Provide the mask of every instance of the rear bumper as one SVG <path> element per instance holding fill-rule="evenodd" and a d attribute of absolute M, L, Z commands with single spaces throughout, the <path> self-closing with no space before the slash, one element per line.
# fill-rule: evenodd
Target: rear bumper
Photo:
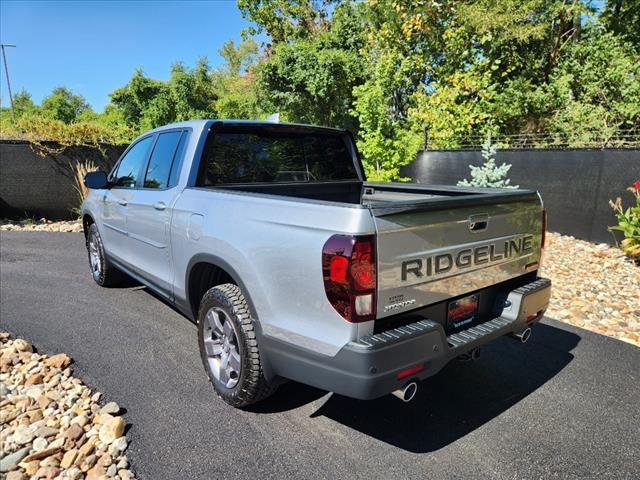
<path fill-rule="evenodd" d="M 501 316 L 447 337 L 441 325 L 427 318 L 421 319 L 413 323 L 369 336 L 348 344 L 340 350 L 336 356 L 328 358 L 274 339 L 266 339 L 261 345 L 270 371 L 280 376 L 350 397 L 361 399 L 373 399 L 394 391 L 410 381 L 419 381 L 436 374 L 451 360 L 500 336 L 521 332 L 541 318 L 549 303 L 551 286 L 551 280 L 539 278 L 535 281 L 511 291 L 508 297 L 511 306 L 503 311 Z M 397 379 L 398 372 L 422 363 L 425 369 L 402 380 Z"/>

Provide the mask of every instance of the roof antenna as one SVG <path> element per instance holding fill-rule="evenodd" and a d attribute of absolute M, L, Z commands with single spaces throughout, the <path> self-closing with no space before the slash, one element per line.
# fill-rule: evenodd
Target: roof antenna
<path fill-rule="evenodd" d="M 268 122 L 279 123 L 280 121 L 280 114 L 278 113 L 274 113 L 270 115 L 269 115 L 266 120 Z"/>

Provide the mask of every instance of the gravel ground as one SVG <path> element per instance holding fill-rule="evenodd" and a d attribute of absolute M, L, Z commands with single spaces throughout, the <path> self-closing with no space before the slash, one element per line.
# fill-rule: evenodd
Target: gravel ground
<path fill-rule="evenodd" d="M 598 245 L 555 233 L 548 233 L 543 262 L 542 275 L 551 279 L 554 285 L 552 291 L 552 301 L 545 315 L 555 319 L 640 346 L 640 267 L 622 253 L 619 249 L 603 244 Z"/>
<path fill-rule="evenodd" d="M 552 280 L 554 285 L 551 302 L 546 316 L 640 346 L 640 267 L 623 254 L 619 249 L 603 244 L 595 244 L 548 231 L 543 263 L 542 274 Z M 0 231 L 38 231 L 61 232 L 82 232 L 81 220 L 51 222 L 45 219 L 41 219 L 36 222 L 29 220 L 18 221 L 0 220 Z"/>
<path fill-rule="evenodd" d="M 117 403 L 110 402 L 101 407 L 98 403 L 102 394 L 93 392 L 78 379 L 72 376 L 70 366 L 72 359 L 64 353 L 49 356 L 36 353 L 30 343 L 23 339 L 11 339 L 10 333 L 0 333 L 0 424 L 2 428 L 0 435 L 0 477 L 7 480 L 44 479 L 95 480 L 109 477 L 118 480 L 130 480 L 134 477 L 129 468 L 128 459 L 124 454 L 129 442 L 124 434 L 125 420 L 118 414 L 121 410 Z"/>
<path fill-rule="evenodd" d="M 82 232 L 82 224 L 80 220 L 60 221 L 53 221 L 42 218 L 37 221 L 33 219 L 19 220 L 20 221 L 14 220 L 0 219 L 0 231 L 35 231 L 58 232 Z"/>

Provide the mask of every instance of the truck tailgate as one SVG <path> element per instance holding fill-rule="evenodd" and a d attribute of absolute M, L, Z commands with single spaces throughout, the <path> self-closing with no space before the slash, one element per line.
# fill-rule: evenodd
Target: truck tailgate
<path fill-rule="evenodd" d="M 509 199 L 497 194 L 491 202 L 492 194 L 476 195 L 471 198 L 437 202 L 437 206 L 420 201 L 414 205 L 370 207 L 375 222 L 377 234 L 378 279 L 377 318 L 384 318 L 465 294 L 524 274 L 537 269 L 540 259 L 542 235 L 542 205 L 536 192 L 515 197 L 511 195 Z"/>

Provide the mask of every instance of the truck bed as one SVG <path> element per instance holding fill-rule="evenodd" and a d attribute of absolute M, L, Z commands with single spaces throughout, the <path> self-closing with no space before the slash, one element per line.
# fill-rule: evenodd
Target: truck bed
<path fill-rule="evenodd" d="M 220 189 L 307 199 L 364 206 L 375 210 L 379 214 L 384 214 L 386 210 L 391 208 L 394 212 L 404 209 L 452 208 L 458 206 L 493 204 L 497 202 L 511 202 L 537 198 L 537 193 L 529 190 L 523 190 L 488 188 L 476 188 L 436 185 L 423 185 L 411 183 L 395 183 L 340 181 L 333 182 L 244 184 L 219 186 L 213 187 Z M 446 208 L 442 203 L 446 201 Z"/>

